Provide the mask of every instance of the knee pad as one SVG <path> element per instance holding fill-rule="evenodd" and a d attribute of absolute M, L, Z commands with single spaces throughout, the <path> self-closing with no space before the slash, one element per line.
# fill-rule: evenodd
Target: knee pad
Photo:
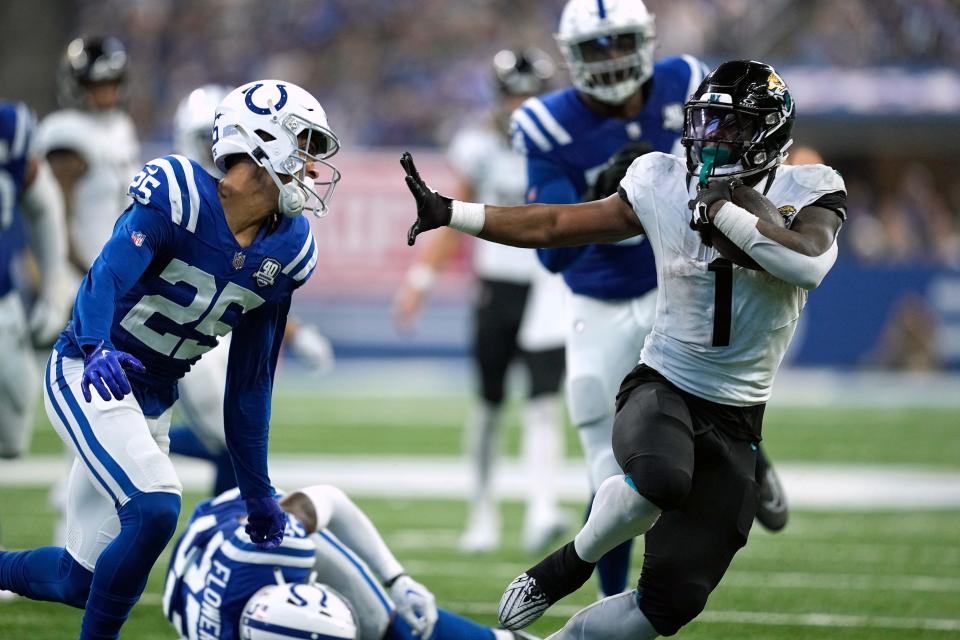
<path fill-rule="evenodd" d="M 651 456 L 639 456 L 632 459 L 624 470 L 629 484 L 639 493 L 662 510 L 667 511 L 678 508 L 684 501 L 689 493 L 692 485 L 692 478 L 683 469 L 679 468 L 670 461 Z"/>
<path fill-rule="evenodd" d="M 144 492 L 136 495 L 118 510 L 121 525 L 121 529 L 134 528 L 138 530 L 139 543 L 147 546 L 163 548 L 172 537 L 176 529 L 181 503 L 180 496 L 174 493 L 160 492 Z"/>
<path fill-rule="evenodd" d="M 612 419 L 614 412 L 614 401 L 613 392 L 606 389 L 601 378 L 587 375 L 571 378 L 567 385 L 567 394 L 570 416 L 575 425 L 580 426 L 606 418 Z"/>
<path fill-rule="evenodd" d="M 696 618 L 704 610 L 710 591 L 705 586 L 695 583 L 681 583 L 668 590 L 664 589 L 656 592 L 645 592 L 638 598 L 641 611 L 658 633 L 662 636 L 673 636 L 684 626 Z"/>

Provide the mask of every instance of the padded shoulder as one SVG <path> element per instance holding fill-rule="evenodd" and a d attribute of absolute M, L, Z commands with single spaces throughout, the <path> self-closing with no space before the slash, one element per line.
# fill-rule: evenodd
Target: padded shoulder
<path fill-rule="evenodd" d="M 559 147 L 570 144 L 573 140 L 572 132 L 576 131 L 585 108 L 579 101 L 575 94 L 573 87 L 529 99 L 513 113 L 511 120 L 511 133 L 515 147 L 519 152 L 549 153 Z"/>
<path fill-rule="evenodd" d="M 88 140 L 90 133 L 88 118 L 84 113 L 70 108 L 52 113 L 42 120 L 38 128 L 36 146 L 37 150 L 42 156 L 54 150 L 71 150 L 82 156 L 89 155 L 90 144 Z"/>
<path fill-rule="evenodd" d="M 141 171 L 135 175 L 128 189 L 128 194 L 141 204 L 150 206 L 169 215 L 173 223 L 195 233 L 198 221 L 201 203 L 200 190 L 197 183 L 198 179 L 211 179 L 209 175 L 196 163 L 181 155 L 168 155 L 148 161 Z"/>
<path fill-rule="evenodd" d="M 843 179 L 837 171 L 828 166 L 819 164 L 793 166 L 789 176 L 800 186 L 811 191 L 822 194 L 831 193 L 839 191 L 846 191 Z"/>
<path fill-rule="evenodd" d="M 685 160 L 677 156 L 661 152 L 650 152 L 639 157 L 631 164 L 621 184 L 630 192 L 630 187 L 650 188 L 665 180 L 674 176 L 679 172 L 685 174 L 686 170 Z"/>
<path fill-rule="evenodd" d="M 471 181 L 477 181 L 480 177 L 479 173 L 484 169 L 484 160 L 494 153 L 500 144 L 497 133 L 486 127 L 470 126 L 460 130 L 454 135 L 447 152 L 448 161 L 454 170 Z"/>

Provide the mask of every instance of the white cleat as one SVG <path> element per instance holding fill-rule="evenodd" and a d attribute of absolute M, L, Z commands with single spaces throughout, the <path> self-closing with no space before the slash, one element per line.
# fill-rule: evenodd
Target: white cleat
<path fill-rule="evenodd" d="M 506 589 L 500 601 L 498 611 L 499 621 L 504 628 L 511 630 L 518 630 L 530 625 L 544 614 L 550 605 L 546 596 L 540 589 L 535 579 L 524 572 L 512 581 Z"/>
<path fill-rule="evenodd" d="M 0 602 L 9 602 L 14 600 L 18 597 L 16 593 L 10 591 L 4 590 L 0 590 Z"/>
<path fill-rule="evenodd" d="M 570 528 L 572 520 L 567 514 L 558 510 L 547 517 L 528 520 L 524 529 L 522 537 L 522 544 L 525 551 L 531 555 L 543 555 Z"/>
<path fill-rule="evenodd" d="M 461 537 L 458 545 L 461 551 L 468 553 L 485 553 L 496 551 L 500 545 L 500 524 L 499 519 L 493 509 L 481 507 L 473 510 L 468 521 L 467 528 Z"/>

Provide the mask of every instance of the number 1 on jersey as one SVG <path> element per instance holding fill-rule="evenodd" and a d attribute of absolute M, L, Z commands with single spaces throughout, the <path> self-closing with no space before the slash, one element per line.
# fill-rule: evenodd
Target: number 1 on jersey
<path fill-rule="evenodd" d="M 730 340 L 732 317 L 733 269 L 732 262 L 725 258 L 717 258 L 708 264 L 708 270 L 715 273 L 714 321 L 712 346 L 719 347 L 729 346 Z"/>

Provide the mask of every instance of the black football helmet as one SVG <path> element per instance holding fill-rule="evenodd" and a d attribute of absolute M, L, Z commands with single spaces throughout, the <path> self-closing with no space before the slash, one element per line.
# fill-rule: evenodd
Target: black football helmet
<path fill-rule="evenodd" d="M 515 50 L 505 49 L 498 52 L 493 59 L 496 85 L 501 95 L 506 96 L 533 96 L 545 93 L 548 89 L 555 70 L 555 65 L 549 56 L 541 50 L 536 48 L 527 48 Z"/>
<path fill-rule="evenodd" d="M 90 37 L 74 39 L 68 44 L 58 72 L 58 99 L 63 107 L 74 107 L 83 105 L 85 88 L 92 84 L 104 82 L 122 83 L 126 75 L 128 63 L 128 56 L 122 43 L 116 37 Z"/>
<path fill-rule="evenodd" d="M 770 65 L 758 61 L 737 60 L 723 63 L 707 76 L 686 103 L 684 129 L 681 141 L 686 150 L 688 172 L 699 177 L 702 185 L 712 177 L 727 176 L 751 176 L 773 169 L 785 160 L 787 150 L 793 141 L 791 135 L 795 119 L 795 104 L 787 85 Z"/>

